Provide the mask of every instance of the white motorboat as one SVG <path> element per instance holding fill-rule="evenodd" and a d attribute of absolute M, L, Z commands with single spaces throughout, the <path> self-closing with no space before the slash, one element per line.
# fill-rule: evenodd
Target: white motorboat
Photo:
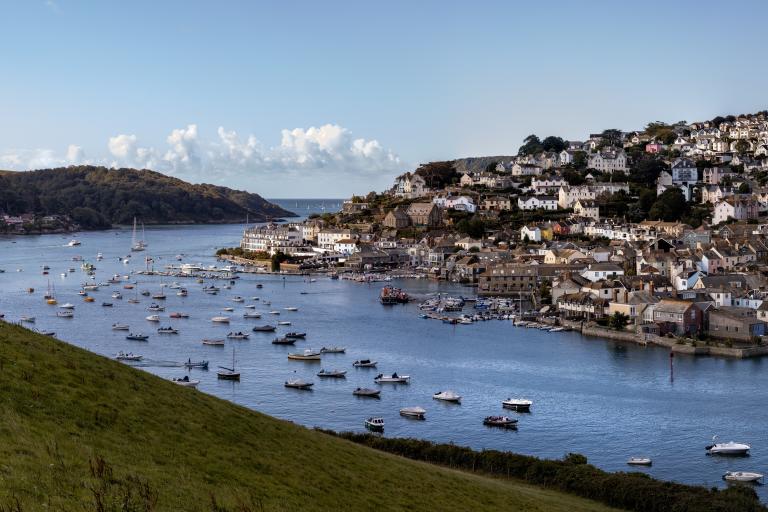
<path fill-rule="evenodd" d="M 287 357 L 289 360 L 318 362 L 321 361 L 321 355 L 319 352 L 315 352 L 310 349 L 307 349 L 300 353 L 289 353 Z"/>
<path fill-rule="evenodd" d="M 284 382 L 284 387 L 305 390 L 309 390 L 315 384 L 312 382 L 308 382 L 301 379 L 292 379 Z"/>
<path fill-rule="evenodd" d="M 67 243 L 67 246 L 71 247 L 80 246 L 81 244 L 81 242 L 75 239 L 72 240 Z"/>
<path fill-rule="evenodd" d="M 502 401 L 502 406 L 507 409 L 513 410 L 519 412 L 529 412 L 532 404 L 531 400 L 519 398 L 509 398 L 506 400 Z"/>
<path fill-rule="evenodd" d="M 632 457 L 628 459 L 627 463 L 628 465 L 647 466 L 651 466 L 652 464 L 652 459 L 643 457 Z"/>
<path fill-rule="evenodd" d="M 728 471 L 723 475 L 723 479 L 727 481 L 742 482 L 758 482 L 762 479 L 764 475 L 759 473 L 754 472 L 734 471 Z"/>
<path fill-rule="evenodd" d="M 60 309 L 74 309 L 75 307 L 75 305 L 70 303 L 66 303 L 64 304 L 59 306 Z"/>
<path fill-rule="evenodd" d="M 212 346 L 224 346 L 225 344 L 225 340 L 223 339 L 203 339 L 201 344 Z"/>
<path fill-rule="evenodd" d="M 123 331 L 128 331 L 130 327 L 126 324 L 116 323 L 112 325 L 112 330 Z"/>
<path fill-rule="evenodd" d="M 159 322 L 160 320 L 160 319 L 159 315 L 154 314 L 146 317 L 146 320 L 152 322 Z"/>
<path fill-rule="evenodd" d="M 165 311 L 165 307 L 159 305 L 154 303 L 153 303 L 148 307 L 148 311 L 153 311 L 160 312 Z"/>
<path fill-rule="evenodd" d="M 243 298 L 239 296 L 236 296 L 232 298 L 232 301 L 235 302 L 240 303 L 244 302 L 244 300 Z"/>
<path fill-rule="evenodd" d="M 380 398 L 381 391 L 377 389 L 365 388 L 358 388 L 353 391 L 353 395 L 361 397 L 374 398 Z"/>
<path fill-rule="evenodd" d="M 230 307 L 225 307 L 221 309 L 226 312 L 233 312 L 234 310 L 234 308 Z"/>
<path fill-rule="evenodd" d="M 298 311 L 298 308 L 296 307 L 287 307 L 283 308 L 285 311 L 289 311 L 293 312 Z"/>
<path fill-rule="evenodd" d="M 200 381 L 198 380 L 192 380 L 187 375 L 182 378 L 172 378 L 172 382 L 184 387 L 190 387 L 195 388 L 199 385 Z"/>
<path fill-rule="evenodd" d="M 370 417 L 365 420 L 364 425 L 367 429 L 374 431 L 384 431 L 384 419 L 380 417 Z"/>
<path fill-rule="evenodd" d="M 251 304 L 244 305 L 244 308 L 249 309 L 255 309 L 256 307 L 256 306 L 252 304 Z"/>
<path fill-rule="evenodd" d="M 447 390 L 445 391 L 441 391 L 433 394 L 433 399 L 447 402 L 456 403 L 460 403 L 462 397 L 453 391 Z"/>
<path fill-rule="evenodd" d="M 217 323 L 224 323 L 228 324 L 230 322 L 230 318 L 225 316 L 216 316 L 211 319 L 212 322 Z"/>
<path fill-rule="evenodd" d="M 377 375 L 374 379 L 374 383 L 397 383 L 408 384 L 411 376 L 405 375 L 398 375 L 396 372 L 388 376 L 381 374 Z"/>
<path fill-rule="evenodd" d="M 417 407 L 406 407 L 399 410 L 400 415 L 405 417 L 423 420 L 425 419 L 426 410 L 420 407 L 416 406 Z"/>
<path fill-rule="evenodd" d="M 56 314 L 57 317 L 64 318 L 73 318 L 74 314 L 73 311 L 69 310 L 61 310 L 63 311 L 58 311 Z"/>
<path fill-rule="evenodd" d="M 277 324 L 281 326 L 287 326 L 291 325 L 291 322 L 289 321 L 278 321 Z"/>
<path fill-rule="evenodd" d="M 321 369 L 317 374 L 318 377 L 329 378 L 345 378 L 347 372 L 343 370 L 336 369 L 330 370 Z"/>
<path fill-rule="evenodd" d="M 110 296 L 114 299 L 122 299 L 122 294 L 119 292 L 115 292 Z"/>
<path fill-rule="evenodd" d="M 565 329 L 562 327 L 555 327 L 549 330 L 551 331 L 548 332 L 561 332 Z"/>
<path fill-rule="evenodd" d="M 377 364 L 377 361 L 373 361 L 369 359 L 363 359 L 359 360 L 356 360 L 353 364 L 354 367 L 361 368 L 375 368 Z"/>
<path fill-rule="evenodd" d="M 249 338 L 249 334 L 241 332 L 229 332 L 226 337 L 229 339 L 237 339 L 241 340 Z"/>
<path fill-rule="evenodd" d="M 276 315 L 280 315 L 280 312 L 275 310 L 271 311 L 270 310 L 269 314 Z"/>
<path fill-rule="evenodd" d="M 706 450 L 708 454 L 714 455 L 737 456 L 741 456 L 748 455 L 750 449 L 751 449 L 750 445 L 731 441 L 726 443 L 716 443 L 717 436 L 713 436 L 713 442 L 714 444 L 706 446 Z"/>
<path fill-rule="evenodd" d="M 249 318 L 253 319 L 257 319 L 261 318 L 261 314 L 256 312 L 245 312 L 242 317 L 247 319 Z"/>
<path fill-rule="evenodd" d="M 143 356 L 131 353 L 131 352 L 126 353 L 121 351 L 114 357 L 118 360 L 125 361 L 141 361 L 143 358 Z"/>

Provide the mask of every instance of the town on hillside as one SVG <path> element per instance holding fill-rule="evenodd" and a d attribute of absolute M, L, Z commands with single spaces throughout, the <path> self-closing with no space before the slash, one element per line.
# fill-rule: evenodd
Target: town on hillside
<path fill-rule="evenodd" d="M 472 166 L 483 159 L 429 163 L 397 177 L 390 191 L 349 198 L 337 214 L 314 215 L 303 222 L 250 227 L 245 230 L 237 255 L 253 259 L 279 259 L 298 271 L 325 271 L 371 278 L 384 271 L 462 283 L 476 288 L 477 295 L 514 297 L 519 314 L 628 332 L 639 340 L 670 338 L 679 344 L 760 347 L 768 320 L 768 241 L 768 111 L 749 115 L 719 117 L 703 122 L 669 124 L 655 122 L 638 131 L 605 130 L 580 141 L 530 135 L 515 156 Z"/>

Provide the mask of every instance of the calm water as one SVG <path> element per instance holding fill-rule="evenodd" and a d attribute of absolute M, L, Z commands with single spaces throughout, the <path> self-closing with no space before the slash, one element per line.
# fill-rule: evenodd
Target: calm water
<path fill-rule="evenodd" d="M 110 276 L 143 269 L 143 255 L 152 255 L 158 267 L 175 262 L 174 255 L 184 253 L 184 262 L 215 264 L 211 255 L 217 247 L 237 245 L 242 225 L 152 228 L 147 230 L 148 251 L 126 266 L 117 259 L 129 252 L 130 231 L 124 230 L 80 234 L 81 247 L 65 247 L 69 239 L 56 235 L 0 239 L 0 311 L 12 322 L 24 314 L 37 316 L 36 328 L 54 330 L 59 338 L 109 357 L 121 350 L 145 355 L 145 370 L 167 378 L 184 375 L 185 370 L 172 364 L 190 358 L 211 360 L 211 371 L 191 371 L 192 378 L 201 380 L 200 390 L 279 417 L 307 425 L 342 430 L 362 430 L 363 419 L 373 414 L 385 417 L 387 436 L 408 436 L 556 458 L 572 450 L 587 455 L 590 461 L 607 470 L 626 470 L 625 460 L 631 456 L 652 456 L 655 465 L 646 471 L 657 477 L 707 485 L 723 485 L 721 477 L 726 470 L 768 471 L 768 412 L 764 404 L 768 361 L 675 357 L 674 383 L 670 379 L 668 351 L 656 348 L 641 348 L 586 338 L 574 333 L 554 333 L 518 328 L 501 321 L 452 326 L 419 318 L 417 305 L 383 307 L 376 301 L 382 283 L 368 285 L 318 278 L 315 283 L 301 277 L 243 275 L 234 287 L 215 296 L 205 294 L 194 280 L 177 280 L 190 291 L 185 299 L 168 290 L 162 324 L 180 328 L 178 336 L 155 334 L 158 325 L 145 321 L 150 298 L 141 296 L 141 304 L 127 304 L 131 292 L 125 289 L 123 301 L 109 297 L 119 284 L 92 293 L 97 302 L 87 304 L 76 294 L 87 277 L 70 257 L 80 255 L 98 266 L 96 282 L 106 282 Z M 279 331 L 308 331 L 308 339 L 291 348 L 271 345 L 272 334 L 252 333 L 249 341 L 227 341 L 225 348 L 202 346 L 202 337 L 222 337 L 231 330 L 243 330 L 280 319 L 294 324 Z M 519 415 L 518 431 L 491 430 L 482 426 L 484 416 L 503 413 L 500 401 L 513 395 L 534 399 L 532 414 Z M 703 450 L 713 434 L 753 445 L 752 457 L 740 459 L 708 457 Z M 411 385 L 384 385 L 381 400 L 357 399 L 350 394 L 356 386 L 376 387 L 372 380 L 377 371 L 412 375 Z M 322 345 L 346 345 L 347 354 L 324 355 L 322 365 L 287 361 L 287 352 Z M 74 320 L 55 317 L 56 306 L 47 306 L 42 298 L 48 278 L 55 286 L 58 303 L 76 303 Z M 447 290 L 467 294 L 468 289 L 424 281 L 397 282 L 415 295 Z M 242 378 L 239 384 L 217 380 L 214 368 L 231 361 L 233 346 Z M 255 302 L 262 320 L 243 320 L 244 305 L 230 301 L 234 295 L 272 301 L 271 307 Z M 110 324 L 119 321 L 151 336 L 146 343 L 125 340 L 125 332 L 112 332 Z M 435 402 L 430 395 L 442 389 L 453 389 L 465 397 L 459 406 Z M 401 407 L 418 405 L 427 409 L 427 422 L 411 421 L 397 415 Z M 314 374 L 322 367 L 348 369 L 346 380 L 319 380 Z M 293 376 L 316 382 L 312 392 L 284 389 L 283 382 Z M 132 275 L 140 290 L 159 291 L 161 279 Z M 228 306 L 234 307 L 231 326 L 213 325 L 210 320 Z M 360 357 L 378 360 L 379 370 L 353 369 L 351 363 Z M 172 310 L 190 313 L 191 319 L 171 320 L 166 317 Z M 51 267 L 49 277 L 41 274 L 44 263 Z M 102 308 L 101 301 L 113 301 L 114 308 Z M 266 313 L 273 308 L 282 312 L 278 318 Z M 286 306 L 298 306 L 299 312 L 283 311 Z M 96 253 L 103 252 L 104 261 L 95 262 Z"/>

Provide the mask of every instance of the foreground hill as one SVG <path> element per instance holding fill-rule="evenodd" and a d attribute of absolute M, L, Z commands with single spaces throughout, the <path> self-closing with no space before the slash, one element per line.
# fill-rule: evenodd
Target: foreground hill
<path fill-rule="evenodd" d="M 114 362 L 64 343 L 0 321 L 0 510 L 122 510 L 249 511 L 374 510 L 378 512 L 401 510 L 441 510 L 607 511 L 612 509 L 590 501 L 512 481 L 483 477 L 399 458 L 278 420 Z"/>
<path fill-rule="evenodd" d="M 207 184 L 193 184 L 149 170 L 122 169 L 88 166 L 73 166 L 69 167 L 22 172 L 0 171 L 0 207 L 9 214 L 40 213 L 47 215 L 68 215 L 85 228 L 100 228 L 115 224 L 130 224 L 135 216 L 146 224 L 181 223 L 240 222 L 248 215 L 252 221 L 263 221 L 269 218 L 295 216 L 289 212 L 255 194 Z"/>

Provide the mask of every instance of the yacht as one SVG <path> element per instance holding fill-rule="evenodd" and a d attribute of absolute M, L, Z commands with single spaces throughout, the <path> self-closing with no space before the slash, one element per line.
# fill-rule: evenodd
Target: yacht
<path fill-rule="evenodd" d="M 715 443 L 717 436 L 713 436 L 713 444 L 706 446 L 707 453 L 713 455 L 736 456 L 743 456 L 748 455 L 751 448 L 750 445 L 731 441 L 726 443 Z"/>
<path fill-rule="evenodd" d="M 462 397 L 456 393 L 447 389 L 446 391 L 441 391 L 433 394 L 433 399 L 454 403 L 460 403 Z"/>
<path fill-rule="evenodd" d="M 426 410 L 420 407 L 406 407 L 399 410 L 400 415 L 405 417 L 423 420 L 425 419 Z"/>
<path fill-rule="evenodd" d="M 291 388 L 303 390 L 310 390 L 314 383 L 305 381 L 301 379 L 292 379 L 285 382 L 284 387 Z"/>
<path fill-rule="evenodd" d="M 365 420 L 364 425 L 368 430 L 375 431 L 384 431 L 384 419 L 380 417 L 370 417 Z"/>
<path fill-rule="evenodd" d="M 397 383 L 408 384 L 411 376 L 405 375 L 399 375 L 395 372 L 389 376 L 385 376 L 382 374 L 377 375 L 374 379 L 374 382 L 378 384 L 385 383 Z"/>
<path fill-rule="evenodd" d="M 220 366 L 217 372 L 217 378 L 224 380 L 240 380 L 240 372 L 236 371 L 235 366 L 235 352 L 233 348 L 232 367 L 230 368 Z"/>
<path fill-rule="evenodd" d="M 530 400 L 518 398 L 509 398 L 506 400 L 502 401 L 502 406 L 507 409 L 513 410 L 519 412 L 530 412 L 530 408 L 533 402 Z"/>

